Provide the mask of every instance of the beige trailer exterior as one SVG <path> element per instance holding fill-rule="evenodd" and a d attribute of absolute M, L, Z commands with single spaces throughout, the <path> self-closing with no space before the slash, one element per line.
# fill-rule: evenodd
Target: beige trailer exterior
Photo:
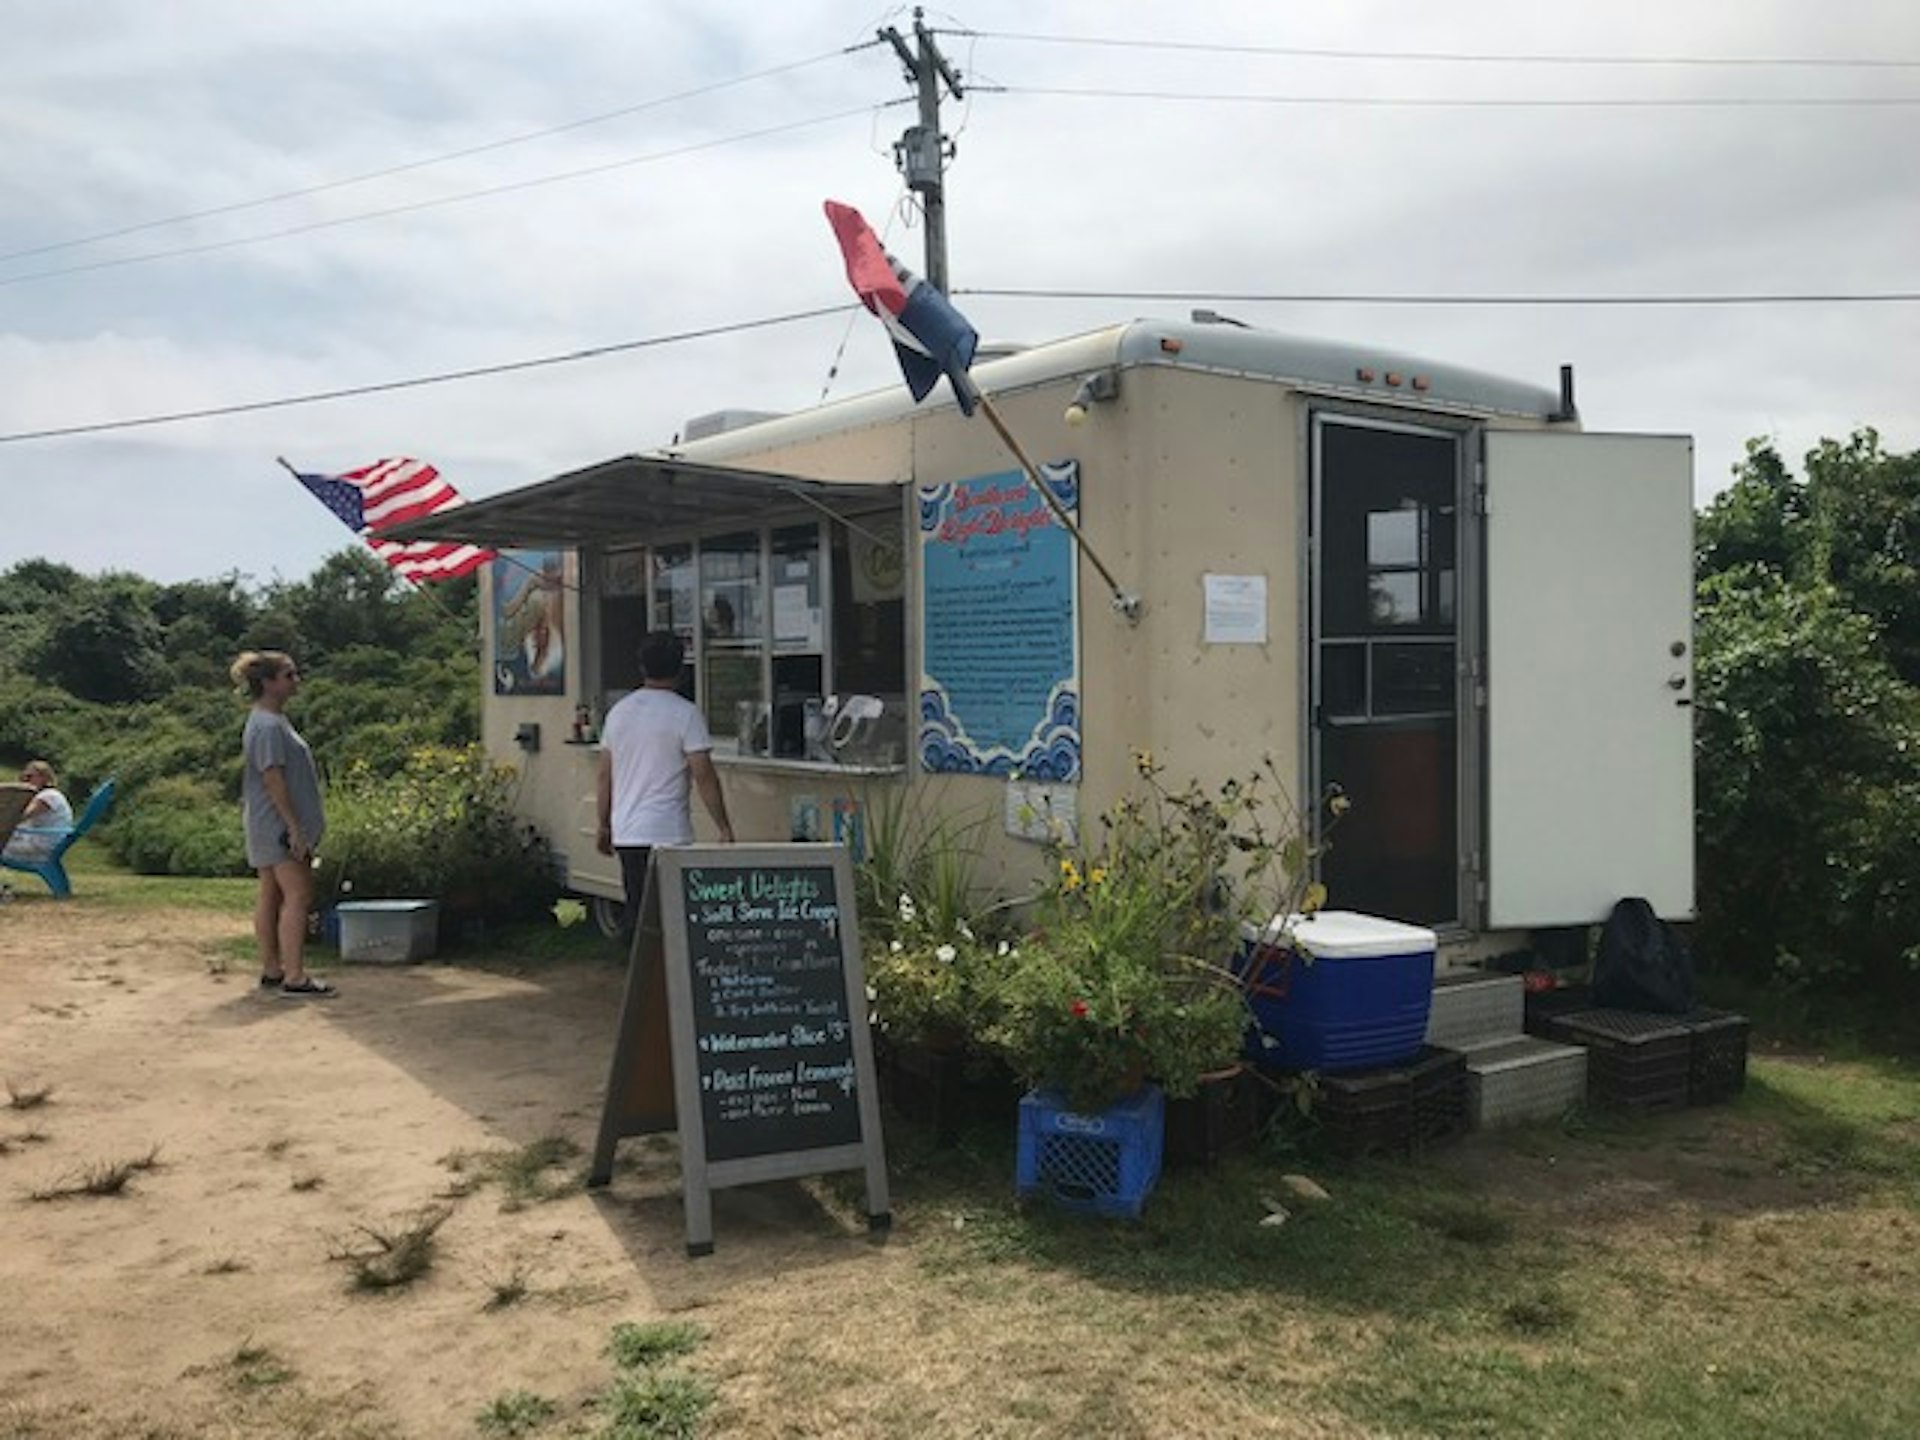
<path fill-rule="evenodd" d="M 1622 894 L 1646 894 L 1669 917 L 1691 913 L 1691 443 L 1680 437 L 1580 436 L 1570 394 L 1370 350 L 1213 325 L 1135 322 L 977 364 L 973 375 L 1037 462 L 1078 462 L 1078 520 L 1086 543 L 1141 604 L 1137 621 L 1120 614 L 1092 564 L 1077 565 L 1078 775 L 1020 796 L 1092 818 L 1133 789 L 1135 752 L 1147 749 L 1174 780 L 1225 781 L 1271 758 L 1302 798 L 1337 780 L 1380 822 L 1339 839 L 1333 903 L 1436 925 L 1459 947 L 1506 928 L 1593 923 Z M 923 811 L 981 823 L 987 881 L 1010 893 L 1026 888 L 1044 858 L 1003 775 L 927 773 L 912 720 L 926 643 L 915 499 L 931 487 L 973 484 L 1015 468 L 989 424 L 960 414 L 943 390 L 922 407 L 890 391 L 743 425 L 651 455 L 615 460 L 423 522 L 408 533 L 565 551 L 563 693 L 484 695 L 484 745 L 523 774 L 521 809 L 550 839 L 571 888 L 607 900 L 620 895 L 617 863 L 592 849 L 595 746 L 570 740 L 579 706 L 596 719 L 625 684 L 618 653 L 641 620 L 631 592 L 640 575 L 646 624 L 663 624 L 681 592 L 656 583 L 696 547 L 709 568 L 789 565 L 812 586 L 816 658 L 785 661 L 768 640 L 756 661 L 695 637 L 697 683 L 747 685 L 754 665 L 832 694 L 850 624 L 844 575 L 858 547 L 897 532 L 904 551 L 896 744 L 889 753 L 884 725 L 855 765 L 736 751 L 775 748 L 771 717 L 744 742 L 715 714 L 716 753 L 739 838 L 774 842 L 897 793 Z M 483 602 L 486 656 L 496 654 L 495 605 Z M 1086 423 L 1065 418 L 1078 394 Z"/>

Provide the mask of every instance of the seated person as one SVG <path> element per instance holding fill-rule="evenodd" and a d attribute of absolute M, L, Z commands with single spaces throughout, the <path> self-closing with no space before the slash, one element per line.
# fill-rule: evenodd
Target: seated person
<path fill-rule="evenodd" d="M 47 761 L 35 759 L 22 768 L 18 779 L 35 790 L 4 848 L 5 859 L 27 862 L 46 859 L 58 841 L 71 831 L 74 817 L 70 803 L 56 787 L 55 771 Z"/>

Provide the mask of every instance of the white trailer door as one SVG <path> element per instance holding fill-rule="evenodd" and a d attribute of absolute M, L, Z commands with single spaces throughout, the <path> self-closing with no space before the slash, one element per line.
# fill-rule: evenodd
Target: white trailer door
<path fill-rule="evenodd" d="M 1492 928 L 1598 923 L 1620 897 L 1643 896 L 1665 918 L 1691 918 L 1694 902 L 1692 716 L 1692 440 L 1686 437 L 1532 432 L 1486 433 L 1486 924 Z"/>

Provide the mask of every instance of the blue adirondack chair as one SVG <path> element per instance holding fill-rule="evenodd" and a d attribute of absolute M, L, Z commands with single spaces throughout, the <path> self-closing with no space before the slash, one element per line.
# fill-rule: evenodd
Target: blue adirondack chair
<path fill-rule="evenodd" d="M 59 838 L 46 856 L 36 859 L 18 859 L 0 855 L 0 867 L 36 875 L 46 882 L 55 898 L 70 898 L 73 890 L 63 862 L 64 855 L 106 811 L 113 797 L 116 782 L 110 777 L 96 787 L 73 827 L 67 834 Z"/>

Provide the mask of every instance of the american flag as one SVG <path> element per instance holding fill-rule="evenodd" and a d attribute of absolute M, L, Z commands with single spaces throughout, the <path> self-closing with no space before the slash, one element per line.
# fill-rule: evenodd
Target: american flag
<path fill-rule="evenodd" d="M 403 543 L 378 538 L 381 528 L 429 516 L 465 503 L 464 498 L 429 464 L 412 458 L 392 458 L 335 476 L 294 472 L 298 480 L 402 578 L 419 583 L 450 579 L 467 574 L 493 558 L 495 552 L 460 543 L 426 541 Z"/>

